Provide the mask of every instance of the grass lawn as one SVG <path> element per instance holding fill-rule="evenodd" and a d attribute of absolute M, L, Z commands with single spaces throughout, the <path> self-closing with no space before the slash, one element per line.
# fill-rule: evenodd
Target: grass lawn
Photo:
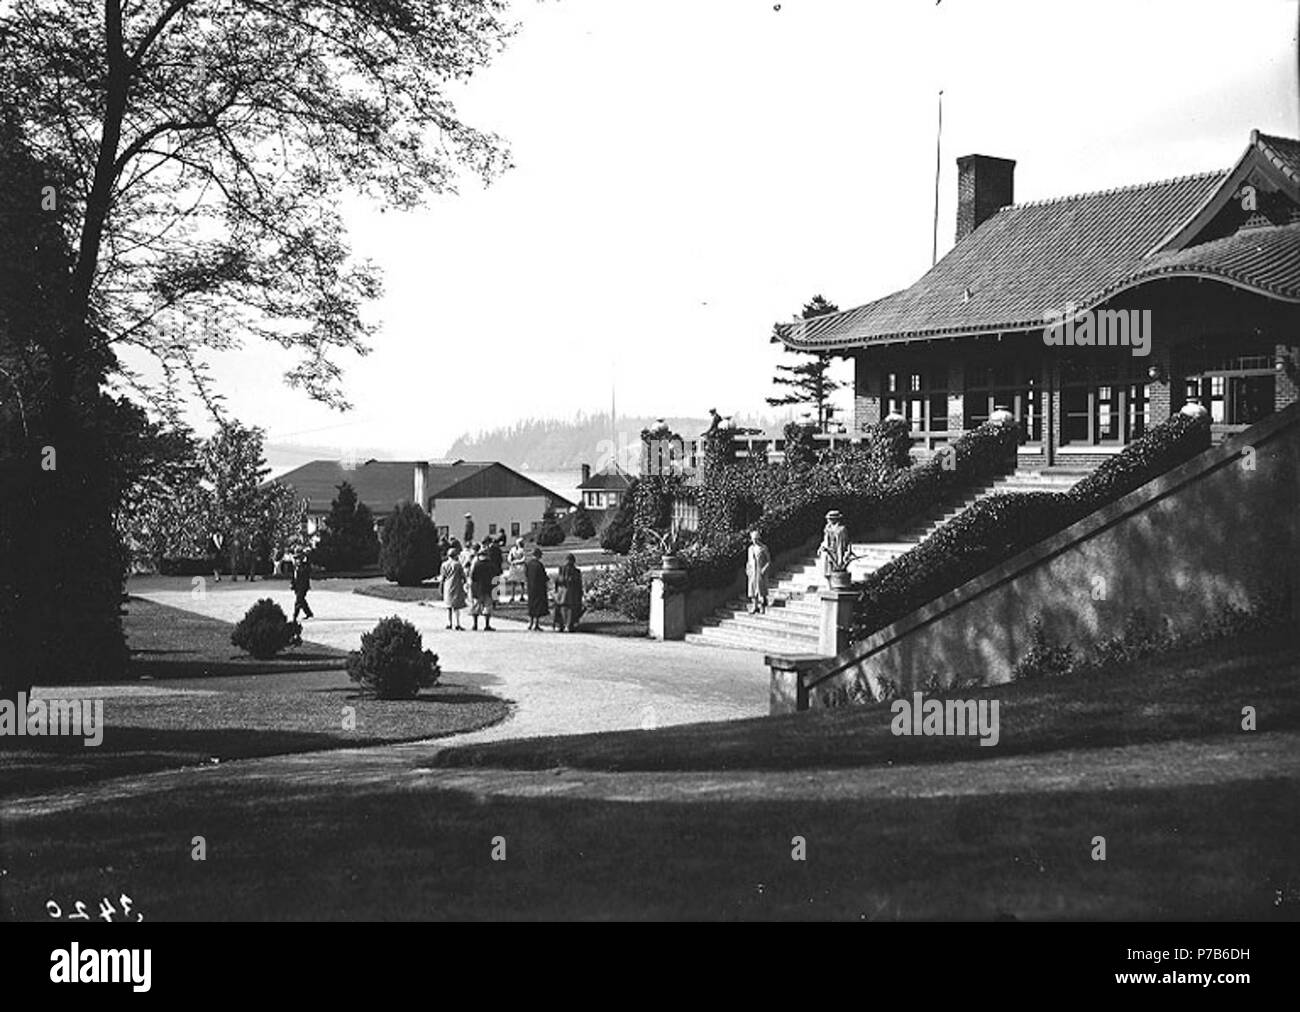
<path fill-rule="evenodd" d="M 416 753 L 400 762 L 371 752 L 369 771 L 323 756 L 320 776 L 274 774 L 261 763 L 236 764 L 166 789 L 105 798 L 71 811 L 47 810 L 7 816 L 0 862 L 8 870 L 0 917 L 43 920 L 45 900 L 129 893 L 148 919 L 826 918 L 847 919 L 1296 919 L 1300 904 L 1276 897 L 1300 895 L 1300 797 L 1294 760 L 1300 723 L 1294 644 L 1239 641 L 1106 677 L 999 687 L 1003 743 L 995 749 L 939 738 L 892 738 L 885 714 L 869 709 L 804 714 L 773 720 L 480 746 L 447 752 L 437 769 Z M 1240 706 L 1257 706 L 1260 731 L 1240 732 Z M 188 841 L 204 834 L 210 860 L 191 861 Z M 1090 857 L 1097 834 L 1107 839 L 1107 860 Z M 791 860 L 793 837 L 805 840 L 807 861 Z M 506 861 L 491 859 L 497 837 L 505 839 Z"/>
<path fill-rule="evenodd" d="M 1239 732 L 1243 705 L 1256 706 L 1261 729 L 1300 730 L 1300 647 L 1288 630 L 1264 638 L 1258 635 L 1185 650 L 1136 665 L 1131 670 L 1099 676 L 1030 681 L 955 693 L 962 698 L 999 700 L 1000 740 L 996 747 L 980 746 L 976 738 L 895 736 L 889 729 L 893 716 L 888 707 L 849 707 L 723 723 L 574 736 L 510 740 L 444 751 L 438 761 L 452 766 L 481 765 L 519 769 L 571 768 L 614 771 L 761 770 L 819 769 L 997 759 L 1012 755 L 1193 739 Z"/>
<path fill-rule="evenodd" d="M 95 748 L 66 737 L 6 737 L 0 740 L 0 797 L 83 784 L 106 777 L 241 758 L 433 738 L 488 726 L 507 716 L 508 704 L 498 698 L 458 684 L 454 673 L 444 672 L 441 683 L 410 701 L 385 701 L 362 696 L 343 670 L 346 653 L 315 645 L 294 649 L 268 662 L 242 656 L 229 643 L 231 625 L 132 597 L 126 624 L 136 679 L 109 686 L 36 689 L 36 695 L 103 698 L 104 742 Z M 344 727 L 344 707 L 353 709 L 354 727 Z"/>

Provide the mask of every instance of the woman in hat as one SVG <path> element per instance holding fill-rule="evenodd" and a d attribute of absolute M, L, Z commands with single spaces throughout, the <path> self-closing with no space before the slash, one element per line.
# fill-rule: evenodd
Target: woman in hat
<path fill-rule="evenodd" d="M 441 567 L 440 574 L 441 589 L 443 601 L 448 610 L 447 629 L 453 629 L 453 617 L 455 623 L 454 628 L 459 631 L 464 631 L 461 622 L 461 612 L 467 604 L 466 593 L 466 571 L 460 559 L 460 552 L 453 550 Z"/>
<path fill-rule="evenodd" d="M 514 545 L 510 550 L 507 558 L 508 568 L 506 578 L 506 584 L 511 604 L 516 600 L 517 595 L 521 594 L 524 581 L 524 565 L 527 555 L 522 538 L 517 538 Z"/>

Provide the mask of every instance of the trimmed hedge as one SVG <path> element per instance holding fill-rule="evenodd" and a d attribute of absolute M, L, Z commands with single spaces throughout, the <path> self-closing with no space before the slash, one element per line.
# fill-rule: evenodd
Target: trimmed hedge
<path fill-rule="evenodd" d="M 813 466 L 735 464 L 708 474 L 701 494 L 720 500 L 729 497 L 740 506 L 749 501 L 762 504 L 762 513 L 753 524 L 773 554 L 793 549 L 816 538 L 823 528 L 827 511 L 840 509 L 850 531 L 903 522 L 938 503 L 958 488 L 1010 471 L 1017 440 L 1017 427 L 986 424 L 960 437 L 950 448 L 948 461 L 937 455 L 921 464 L 898 466 L 901 459 L 911 460 L 902 450 L 903 440 L 910 446 L 906 422 L 887 419 L 872 429 L 866 443 L 827 453 Z M 742 527 L 709 538 L 682 553 L 688 569 L 687 588 L 715 588 L 730 584 L 743 566 L 748 543 L 747 530 Z M 726 513 L 715 504 L 714 516 Z"/>
<path fill-rule="evenodd" d="M 1211 443 L 1208 419 L 1177 415 L 1129 445 L 1075 485 L 1068 493 L 1017 493 L 990 496 L 974 504 L 919 545 L 868 576 L 856 607 L 852 641 L 860 640 L 1066 527 L 1207 449 Z M 925 477 L 916 480 L 924 486 Z"/>

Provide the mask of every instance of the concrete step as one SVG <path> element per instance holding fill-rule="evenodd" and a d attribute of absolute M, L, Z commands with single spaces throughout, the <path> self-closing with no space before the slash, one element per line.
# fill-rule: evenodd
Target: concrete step
<path fill-rule="evenodd" d="M 701 631 L 686 633 L 685 642 L 700 645 L 743 650 L 756 653 L 818 653 L 819 642 L 817 636 L 799 637 L 787 636 L 757 635 L 726 630 L 718 627 L 712 627 Z"/>
<path fill-rule="evenodd" d="M 809 616 L 797 613 L 781 613 L 780 609 L 769 609 L 768 613 L 756 615 L 741 612 L 721 617 L 713 616 L 704 620 L 700 627 L 701 631 L 724 627 L 729 630 L 748 630 L 758 634 L 787 635 L 799 636 L 808 635 L 816 637 L 819 633 L 819 622 L 816 616 Z"/>

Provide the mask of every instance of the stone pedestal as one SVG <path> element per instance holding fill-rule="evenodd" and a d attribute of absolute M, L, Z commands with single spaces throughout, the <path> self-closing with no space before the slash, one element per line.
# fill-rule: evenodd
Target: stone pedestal
<path fill-rule="evenodd" d="M 651 572 L 651 584 L 649 630 L 650 638 L 660 640 L 682 640 L 687 630 L 686 613 L 686 598 L 683 588 L 686 578 L 685 571 L 678 569 L 662 569 Z"/>
<path fill-rule="evenodd" d="M 809 695 L 804 683 L 807 674 L 825 662 L 826 658 L 812 654 L 790 654 L 786 655 L 766 655 L 765 660 L 770 672 L 770 692 L 769 713 L 773 715 L 803 711 L 809 709 Z"/>
<path fill-rule="evenodd" d="M 821 616 L 819 636 L 819 651 L 826 656 L 833 656 L 838 654 L 848 646 L 850 629 L 853 617 L 854 605 L 859 595 L 858 591 L 851 589 L 829 589 L 820 592 L 821 608 Z"/>

